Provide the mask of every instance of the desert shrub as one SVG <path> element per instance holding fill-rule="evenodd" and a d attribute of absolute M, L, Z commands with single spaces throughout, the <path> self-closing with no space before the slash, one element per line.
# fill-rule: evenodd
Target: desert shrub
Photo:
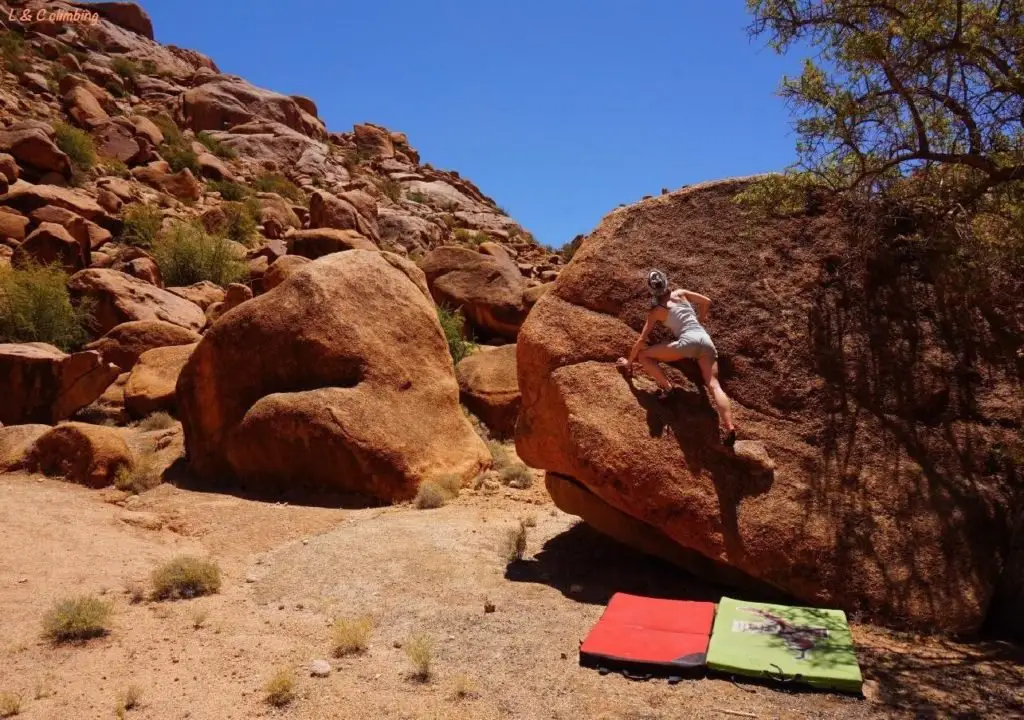
<path fill-rule="evenodd" d="M 8 718 L 13 717 L 19 714 L 21 710 L 21 700 L 20 696 L 10 693 L 5 692 L 0 694 L 0 718 Z"/>
<path fill-rule="evenodd" d="M 141 248 L 151 248 L 159 235 L 163 220 L 161 209 L 141 204 L 130 204 L 122 214 L 122 230 L 119 238 L 121 242 Z"/>
<path fill-rule="evenodd" d="M 170 166 L 173 172 L 179 172 L 185 169 L 190 170 L 194 175 L 199 173 L 198 154 L 186 143 L 173 143 L 165 142 L 160 149 L 160 155 Z"/>
<path fill-rule="evenodd" d="M 381 185 L 381 189 L 385 196 L 397 203 L 401 198 L 402 187 L 400 183 L 389 178 L 382 181 Z"/>
<path fill-rule="evenodd" d="M 222 231 L 229 239 L 251 247 L 258 236 L 258 222 L 260 215 L 259 203 L 255 201 L 241 203 L 237 202 L 227 203 L 223 206 L 226 219 Z"/>
<path fill-rule="evenodd" d="M 23 268 L 0 268 L 0 343 L 44 342 L 66 351 L 75 350 L 88 340 L 87 328 L 91 315 L 91 302 L 83 301 L 76 306 L 71 303 L 67 287 L 67 274 L 57 266 L 30 265 Z"/>
<path fill-rule="evenodd" d="M 499 479 L 504 485 L 518 489 L 528 489 L 532 484 L 532 475 L 528 467 L 521 463 L 516 463 L 504 467 L 499 473 Z"/>
<path fill-rule="evenodd" d="M 294 684 L 295 686 L 294 673 L 288 668 L 281 668 L 274 675 L 264 686 L 265 696 L 265 702 L 275 707 L 283 707 L 291 703 L 295 699 L 295 695 Z"/>
<path fill-rule="evenodd" d="M 142 691 L 138 686 L 133 684 L 128 687 L 120 697 L 118 703 L 118 709 L 121 711 L 129 711 L 139 708 L 141 701 Z"/>
<path fill-rule="evenodd" d="M 507 530 L 504 540 L 503 553 L 507 562 L 512 562 L 522 560 L 526 550 L 527 542 L 527 527 L 521 520 L 516 526 Z"/>
<path fill-rule="evenodd" d="M 355 618 L 340 618 L 335 621 L 331 633 L 331 640 L 332 652 L 335 657 L 340 657 L 365 651 L 368 646 L 368 642 L 373 626 L 372 619 L 366 616 Z"/>
<path fill-rule="evenodd" d="M 453 695 L 456 700 L 463 700 L 479 696 L 476 684 L 468 675 L 461 674 L 455 677 Z"/>
<path fill-rule="evenodd" d="M 114 485 L 119 490 L 139 494 L 158 486 L 162 481 L 162 475 L 154 452 L 141 455 L 133 466 L 121 465 L 117 470 L 114 477 Z"/>
<path fill-rule="evenodd" d="M 174 426 L 176 422 L 175 418 L 166 412 L 158 411 L 149 415 L 138 423 L 139 429 L 145 432 L 157 431 L 167 429 Z"/>
<path fill-rule="evenodd" d="M 428 199 L 426 195 L 421 192 L 415 191 L 411 191 L 406 194 L 406 198 L 411 201 L 420 204 L 426 204 Z"/>
<path fill-rule="evenodd" d="M 443 306 L 438 306 L 437 311 L 439 320 L 445 336 L 453 360 L 456 365 L 471 353 L 473 346 L 472 341 L 465 336 L 465 319 L 460 310 L 448 308 Z"/>
<path fill-rule="evenodd" d="M 303 202 L 305 198 L 303 191 L 289 179 L 280 174 L 268 173 L 253 179 L 252 185 L 258 192 L 271 192 L 296 202 Z"/>
<path fill-rule="evenodd" d="M 208 183 L 210 189 L 219 193 L 223 200 L 233 202 L 243 201 L 251 195 L 251 191 L 244 185 L 231 181 L 221 180 Z"/>
<path fill-rule="evenodd" d="M 569 262 L 573 257 L 581 245 L 584 239 L 584 235 L 577 235 L 574 239 L 567 244 L 561 249 L 560 253 L 565 262 Z"/>
<path fill-rule="evenodd" d="M 112 176 L 124 178 L 128 177 L 130 173 L 127 165 L 123 162 L 115 158 L 105 160 L 105 161 L 101 169 L 102 174 L 106 176 Z"/>
<path fill-rule="evenodd" d="M 128 93 L 124 87 L 124 86 L 112 80 L 110 80 L 104 84 L 104 88 L 114 97 L 120 99 L 127 97 Z"/>
<path fill-rule="evenodd" d="M 416 634 L 404 644 L 405 652 L 413 667 L 413 678 L 421 682 L 427 682 L 432 678 L 433 653 L 434 641 L 430 636 L 422 634 Z"/>
<path fill-rule="evenodd" d="M 177 222 L 165 233 L 159 235 L 153 246 L 153 256 L 160 269 L 165 282 L 169 286 L 185 286 L 206 280 L 223 287 L 247 277 L 248 267 L 244 262 L 235 257 L 233 249 L 225 238 L 209 234 L 200 226 L 191 223 Z"/>
<path fill-rule="evenodd" d="M 494 469 L 501 471 L 508 467 L 511 461 L 506 448 L 503 444 L 495 440 L 487 440 L 487 446 L 491 454 Z"/>
<path fill-rule="evenodd" d="M 96 152 L 92 137 L 84 131 L 62 122 L 54 123 L 55 141 L 56 145 L 68 156 L 75 167 L 81 170 L 88 170 L 96 163 Z"/>
<path fill-rule="evenodd" d="M 138 71 L 138 67 L 136 63 L 126 57 L 116 56 L 111 61 L 111 69 L 123 79 L 133 83 L 137 77 Z"/>
<path fill-rule="evenodd" d="M 204 608 L 199 608 L 192 613 L 191 620 L 191 624 L 194 630 L 202 629 L 206 623 L 210 612 Z"/>
<path fill-rule="evenodd" d="M 414 503 L 418 509 L 430 509 L 440 507 L 459 495 L 461 488 L 461 479 L 454 475 L 446 475 L 435 481 L 425 481 L 420 484 Z"/>
<path fill-rule="evenodd" d="M 233 159 L 237 157 L 237 151 L 222 143 L 208 132 L 203 131 L 198 134 L 197 140 L 207 148 L 210 152 L 218 157 L 225 159 Z"/>
<path fill-rule="evenodd" d="M 84 641 L 91 638 L 103 636 L 109 632 L 109 622 L 112 611 L 112 605 L 93 596 L 83 595 L 59 600 L 43 620 L 44 637 L 56 643 Z"/>
<path fill-rule="evenodd" d="M 440 203 L 440 208 L 445 212 L 453 214 L 457 212 L 463 208 L 457 201 L 451 200 L 447 200 Z"/>
<path fill-rule="evenodd" d="M 24 39 L 21 35 L 12 31 L 2 31 L 0 35 L 0 57 L 9 72 L 19 75 L 29 70 L 29 65 L 24 59 L 27 55 Z"/>
<path fill-rule="evenodd" d="M 152 597 L 157 600 L 191 598 L 218 592 L 221 584 L 220 567 L 211 560 L 189 556 L 180 556 L 155 569 L 151 575 Z"/>
<path fill-rule="evenodd" d="M 154 114 L 147 117 L 158 127 L 162 134 L 165 142 L 173 145 L 177 145 L 183 143 L 183 137 L 180 129 L 174 120 L 165 114 Z"/>

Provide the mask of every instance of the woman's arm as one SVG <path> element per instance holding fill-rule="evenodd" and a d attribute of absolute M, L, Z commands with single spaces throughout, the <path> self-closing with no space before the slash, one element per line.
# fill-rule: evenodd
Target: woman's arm
<path fill-rule="evenodd" d="M 646 339 L 655 326 L 656 320 L 653 313 L 649 313 L 646 319 L 645 324 L 638 339 L 632 348 L 627 359 L 629 364 L 635 362 L 636 357 L 644 345 Z"/>
<path fill-rule="evenodd" d="M 706 320 L 710 305 L 712 301 L 707 297 L 698 293 L 686 290 L 681 290 L 683 296 L 690 302 L 696 306 L 698 318 L 698 321 L 703 324 Z"/>

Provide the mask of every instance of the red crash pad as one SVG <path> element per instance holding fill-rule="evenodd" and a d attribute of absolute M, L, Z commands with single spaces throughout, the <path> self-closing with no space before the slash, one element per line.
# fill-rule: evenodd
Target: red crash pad
<path fill-rule="evenodd" d="M 580 665 L 642 676 L 679 676 L 703 673 L 715 611 L 714 603 L 659 599 L 616 593 L 611 599 L 604 613 L 580 646 Z"/>

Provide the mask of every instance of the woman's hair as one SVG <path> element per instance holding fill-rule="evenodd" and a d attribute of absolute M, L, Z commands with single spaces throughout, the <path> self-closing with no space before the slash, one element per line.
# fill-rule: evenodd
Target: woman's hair
<path fill-rule="evenodd" d="M 652 296 L 652 307 L 660 303 L 661 298 L 669 292 L 668 279 L 666 274 L 662 271 L 657 269 L 653 269 L 648 273 L 647 280 L 647 284 Z"/>

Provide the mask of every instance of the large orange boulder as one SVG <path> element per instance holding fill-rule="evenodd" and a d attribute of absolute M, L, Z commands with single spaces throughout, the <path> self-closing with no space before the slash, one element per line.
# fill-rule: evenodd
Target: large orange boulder
<path fill-rule="evenodd" d="M 73 273 L 87 266 L 85 251 L 88 246 L 88 240 L 84 246 L 63 227 L 55 223 L 43 222 L 15 249 L 11 262 L 16 268 L 32 264 L 48 265 L 55 264 L 61 266 L 66 272 Z"/>
<path fill-rule="evenodd" d="M 27 470 L 65 479 L 71 482 L 94 488 L 101 488 L 112 484 L 121 468 L 131 469 L 136 459 L 119 431 L 110 427 L 73 422 L 67 422 L 52 428 L 38 438 L 29 452 L 25 464 Z"/>
<path fill-rule="evenodd" d="M 36 440 L 51 429 L 51 425 L 41 424 L 20 424 L 0 427 L 0 472 L 7 472 L 20 469 L 24 466 Z"/>
<path fill-rule="evenodd" d="M 885 623 L 970 633 L 984 622 L 1011 554 L 1012 524 L 1021 511 L 1009 466 L 995 459 L 1020 431 L 1020 380 L 994 370 L 974 343 L 986 341 L 976 332 L 966 344 L 947 331 L 963 322 L 963 297 L 936 301 L 937 289 L 889 253 L 890 244 L 857 240 L 850 223 L 829 209 L 813 215 L 761 220 L 746 215 L 733 199 L 750 180 L 731 180 L 690 187 L 611 212 L 533 308 L 517 339 L 517 373 L 523 400 L 515 436 L 521 459 L 577 485 L 601 503 L 656 530 L 657 536 L 730 571 L 736 585 L 769 585 L 803 602 L 839 607 Z M 667 371 L 681 391 L 663 400 L 640 374 L 630 384 L 613 364 L 636 341 L 650 303 L 644 278 L 652 266 L 664 269 L 673 284 L 704 293 L 714 300 L 707 325 L 719 352 L 723 388 L 732 397 L 741 440 L 733 453 L 719 443 L 716 414 L 706 399 L 694 361 L 677 362 Z M 577 497 L 566 511 L 589 513 Z M 660 328 L 651 342 L 668 338 Z M 696 573 L 706 569 L 684 561 Z"/>
<path fill-rule="evenodd" d="M 114 327 L 103 336 L 86 346 L 86 350 L 94 350 L 100 353 L 104 361 L 114 364 L 126 371 L 132 369 L 142 354 L 156 348 L 195 344 L 201 339 L 199 334 L 175 324 L 159 320 L 141 320 L 125 322 Z"/>
<path fill-rule="evenodd" d="M 372 240 L 378 239 L 379 233 L 376 202 L 366 193 L 359 191 L 352 191 L 338 195 L 322 191 L 315 191 L 310 198 L 309 211 L 309 228 L 331 228 L 341 230 L 353 230 Z"/>
<path fill-rule="evenodd" d="M 187 90 L 182 97 L 182 109 L 187 125 L 196 132 L 207 130 L 225 130 L 259 118 L 280 123 L 311 138 L 325 139 L 326 131 L 322 122 L 304 110 L 293 98 L 254 86 L 239 78 L 231 76 L 213 76 L 209 81 Z"/>
<path fill-rule="evenodd" d="M 462 310 L 474 333 L 488 337 L 514 339 L 527 314 L 523 297 L 525 283 L 517 267 L 513 262 L 462 247 L 444 246 L 431 251 L 418 263 L 426 276 L 432 295 L 437 303 Z"/>
<path fill-rule="evenodd" d="M 140 418 L 158 411 L 176 413 L 176 384 L 181 371 L 195 347 L 195 344 L 154 348 L 141 354 L 131 373 L 124 390 L 125 407 L 132 416 Z"/>
<path fill-rule="evenodd" d="M 294 273 L 310 262 L 310 259 L 297 255 L 285 255 L 272 262 L 263 276 L 263 281 L 264 291 L 268 292 L 282 283 Z"/>
<path fill-rule="evenodd" d="M 68 287 L 74 299 L 89 297 L 95 303 L 93 318 L 97 333 L 103 335 L 122 323 L 137 320 L 157 320 L 171 323 L 195 332 L 200 331 L 206 323 L 206 316 L 200 307 L 186 299 L 122 272 L 109 269 L 87 269 L 77 273 L 68 280 Z"/>
<path fill-rule="evenodd" d="M 456 374 L 459 384 L 462 403 L 497 436 L 509 436 L 513 434 L 520 405 L 520 397 L 516 369 L 516 348 L 514 343 L 491 349 L 482 349 L 461 360 L 456 367 Z"/>
<path fill-rule="evenodd" d="M 411 499 L 420 482 L 453 474 L 465 482 L 490 464 L 489 453 L 460 410 L 457 385 L 445 338 L 419 272 L 410 262 L 386 253 L 354 250 L 330 255 L 305 265 L 272 291 L 248 301 L 224 316 L 207 331 L 183 369 L 177 385 L 179 415 L 184 428 L 188 460 L 195 473 L 211 480 L 235 476 L 251 487 L 349 491 L 388 500 Z"/>
<path fill-rule="evenodd" d="M 43 423 L 51 424 L 70 417 L 74 412 L 96 400 L 117 377 L 119 368 L 102 360 L 99 352 L 89 351 L 67 354 L 53 346 L 42 343 L 0 344 L 0 424 Z"/>

